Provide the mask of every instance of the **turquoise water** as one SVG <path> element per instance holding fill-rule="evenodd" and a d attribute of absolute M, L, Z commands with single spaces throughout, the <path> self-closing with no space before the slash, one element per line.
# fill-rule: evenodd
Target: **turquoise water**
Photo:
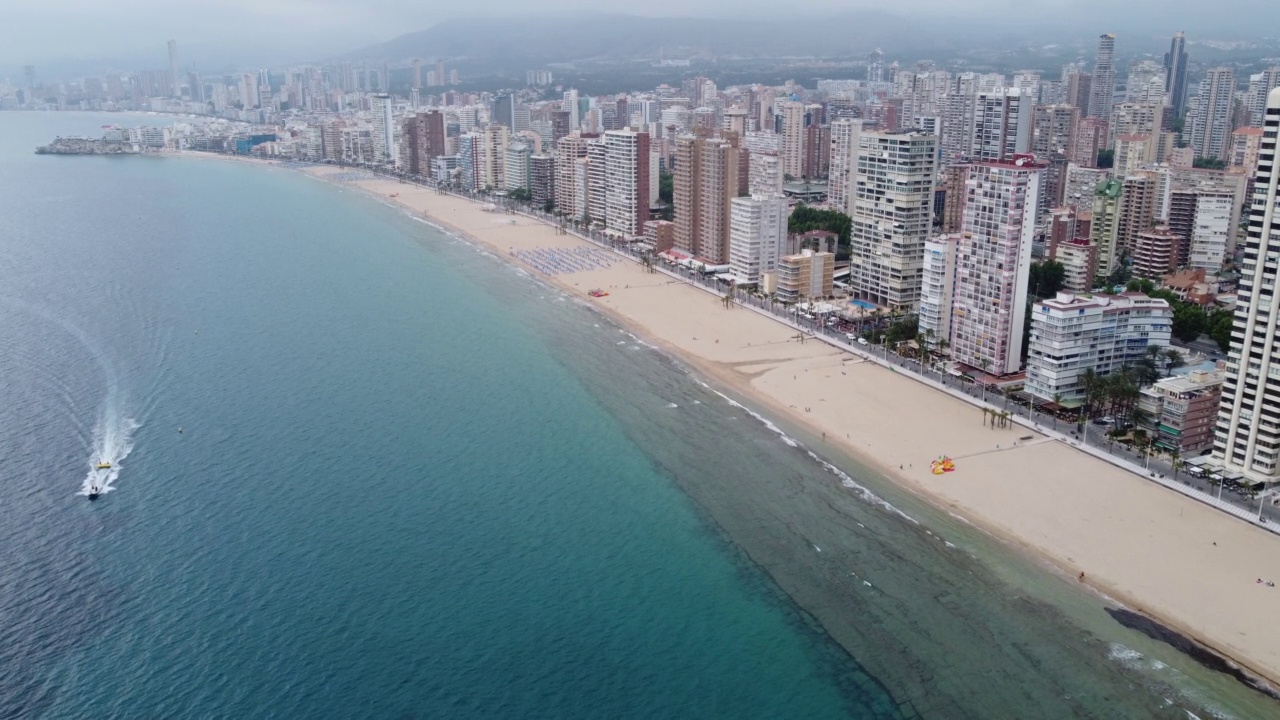
<path fill-rule="evenodd" d="M 1120 628 L 1091 628 L 1044 598 L 1060 591 L 1057 580 L 1009 559 L 1016 572 L 983 558 L 987 545 L 890 493 L 888 506 L 695 378 L 677 363 L 532 278 L 375 200 L 285 171 L 194 159 L 36 157 L 29 150 L 55 134 L 86 133 L 114 117 L 0 113 L 0 468 L 0 685 L 0 717 L 251 717 L 1178 717 L 1208 707 L 1242 718 L 1266 704 L 1185 664 L 1159 673 L 1124 652 L 1176 662 Z M 81 494 L 96 458 L 114 462 L 110 490 L 93 504 Z M 1101 617 L 1100 603 L 1074 598 L 1083 618 Z"/>

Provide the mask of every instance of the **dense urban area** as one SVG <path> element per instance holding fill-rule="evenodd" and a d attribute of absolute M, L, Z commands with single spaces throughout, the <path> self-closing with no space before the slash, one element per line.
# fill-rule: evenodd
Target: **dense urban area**
<path fill-rule="evenodd" d="M 927 61 L 891 60 L 879 49 L 857 59 L 859 78 L 722 87 L 706 73 L 685 72 L 678 83 L 591 97 L 557 80 L 555 69 L 528 69 L 522 89 L 470 92 L 448 59 L 302 66 L 207 78 L 183 67 L 176 43 L 169 42 L 168 69 L 48 82 L 28 66 L 21 81 L 0 84 L 0 109 L 141 111 L 176 115 L 147 127 L 109 127 L 100 138 L 59 138 L 37 152 L 129 154 L 196 151 L 358 167 L 532 211 L 699 276 L 737 297 L 787 306 L 796 319 L 860 343 L 880 345 L 981 393 L 996 392 L 1029 411 L 1089 429 L 1144 459 L 1161 455 L 1175 478 L 1181 472 L 1250 499 L 1280 478 L 1280 386 L 1273 387 L 1271 299 L 1280 261 L 1274 158 L 1280 110 L 1280 63 L 1257 72 L 1193 63 L 1184 33 L 1175 34 L 1163 56 L 1136 57 L 1119 67 L 1115 34 L 1099 35 L 1094 57 L 1060 67 L 1007 73 L 958 71 Z M 656 64 L 678 73 L 688 61 L 662 60 Z"/>

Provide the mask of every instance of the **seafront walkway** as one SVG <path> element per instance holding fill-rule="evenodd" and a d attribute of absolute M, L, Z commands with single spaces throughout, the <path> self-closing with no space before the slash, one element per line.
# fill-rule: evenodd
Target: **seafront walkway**
<path fill-rule="evenodd" d="M 886 346 L 861 346 L 818 322 L 809 323 L 792 314 L 785 305 L 749 295 L 739 290 L 734 292 L 736 305 L 772 320 L 865 361 L 874 363 L 977 408 L 1009 412 L 1012 422 L 1173 491 L 1280 536 L 1280 511 L 1267 504 L 1266 496 L 1254 499 L 1223 497 L 1221 486 L 1215 496 L 1208 482 L 1185 475 L 1172 478 L 1173 469 L 1168 463 L 1149 457 L 1141 457 L 1121 446 L 1103 446 L 1089 442 L 1089 423 L 1084 424 L 1083 435 L 1058 430 L 1055 418 L 980 387 L 923 366 L 921 362 L 898 355 Z M 639 264 L 643 256 L 627 243 L 607 237 L 599 231 L 584 231 L 571 226 L 559 217 L 516 205 L 503 206 L 499 198 L 502 209 L 558 228 L 561 232 L 592 243 L 617 256 Z M 654 271 L 720 298 L 724 297 L 725 289 L 716 280 L 689 269 L 669 266 L 663 262 L 652 262 Z M 392 174 L 378 172 L 395 179 L 475 202 L 492 202 L 492 198 L 440 187 L 434 183 Z M 986 398 L 1003 398 L 1003 407 Z"/>

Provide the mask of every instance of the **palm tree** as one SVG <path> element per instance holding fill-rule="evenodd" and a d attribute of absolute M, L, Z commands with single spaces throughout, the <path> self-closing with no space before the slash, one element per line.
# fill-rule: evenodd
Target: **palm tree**
<path fill-rule="evenodd" d="M 991 360 L 984 358 L 979 361 L 985 376 L 989 370 L 988 369 L 991 365 Z M 981 384 L 981 398 L 984 403 L 985 401 L 985 393 L 987 384 L 984 380 Z"/>
<path fill-rule="evenodd" d="M 1056 426 L 1057 414 L 1061 407 L 1062 395 L 1059 393 L 1055 393 L 1053 397 L 1053 401 L 1055 406 L 1053 414 L 1053 421 L 1055 432 L 1056 430 Z"/>
<path fill-rule="evenodd" d="M 1181 455 L 1176 445 L 1175 448 L 1170 451 L 1170 460 L 1173 474 L 1173 478 L 1176 482 L 1178 475 L 1178 473 L 1182 465 Z"/>

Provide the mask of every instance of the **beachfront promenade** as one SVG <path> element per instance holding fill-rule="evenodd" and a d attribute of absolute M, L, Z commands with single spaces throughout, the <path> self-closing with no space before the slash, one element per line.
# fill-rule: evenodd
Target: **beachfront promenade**
<path fill-rule="evenodd" d="M 1070 431 L 1072 424 L 1066 423 L 1060 432 L 1054 417 L 990 391 L 979 385 L 923 366 L 919 361 L 898 355 L 885 345 L 864 346 L 848 341 L 843 333 L 836 333 L 819 321 L 807 322 L 787 306 L 735 290 L 734 306 L 756 313 L 839 350 L 890 370 L 939 392 L 943 392 L 976 408 L 1010 412 L 1014 423 L 1143 478 L 1280 536 L 1280 513 L 1263 498 L 1249 500 L 1217 489 L 1207 481 L 1179 472 L 1175 480 L 1173 469 L 1166 461 L 1152 457 L 1140 457 L 1120 444 L 1101 444 L 1086 422 L 1083 438 Z M 638 263 L 643 262 L 642 255 L 628 243 L 615 241 L 599 231 L 585 231 L 574 228 L 562 218 L 496 198 L 440 187 L 433 183 L 396 174 L 370 171 L 379 175 L 471 201 L 494 203 L 494 211 L 521 215 L 598 246 L 618 257 Z M 655 272 L 719 298 L 725 297 L 726 288 L 713 277 L 705 277 L 693 270 L 669 266 L 654 257 L 651 266 Z"/>

